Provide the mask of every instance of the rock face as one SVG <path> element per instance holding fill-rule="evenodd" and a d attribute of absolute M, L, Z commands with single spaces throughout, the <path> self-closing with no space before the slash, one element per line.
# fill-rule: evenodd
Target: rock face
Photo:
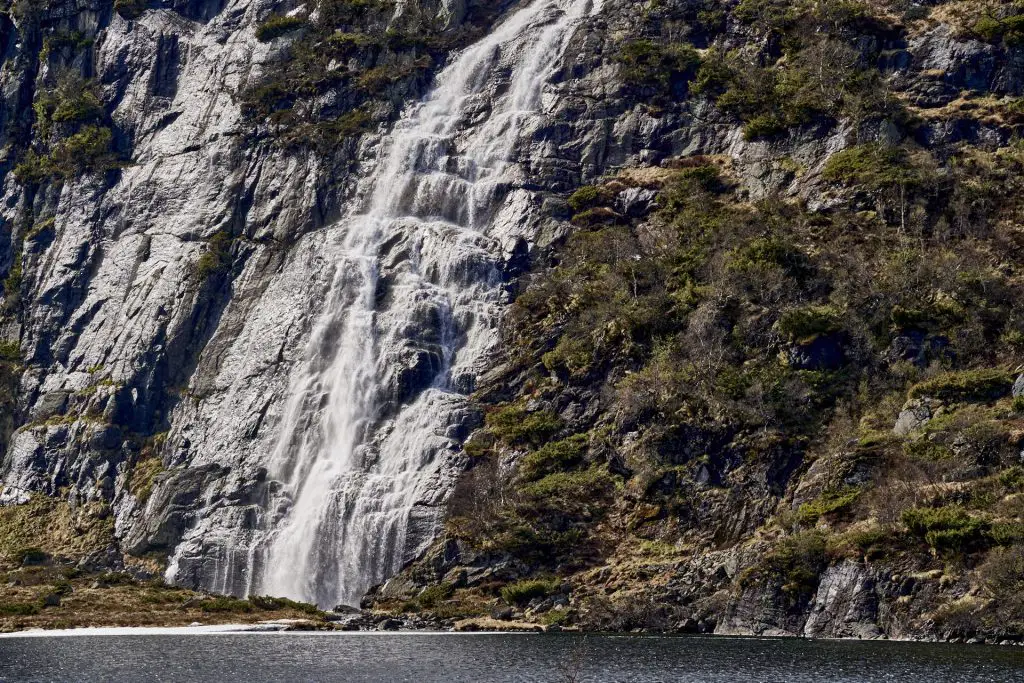
<path fill-rule="evenodd" d="M 264 0 L 161 2 L 128 10 L 97 0 L 80 0 L 0 18 L 6 60 L 2 71 L 4 140 L 1 262 L 9 272 L 3 332 L 21 356 L 17 418 L 0 468 L 6 504 L 40 493 L 111 504 L 122 552 L 168 558 L 168 578 L 185 585 L 238 595 L 269 589 L 330 606 L 357 596 L 417 556 L 433 540 L 464 459 L 460 445 L 481 419 L 466 400 L 488 368 L 502 312 L 527 264 L 566 234 L 564 196 L 589 180 L 620 168 L 657 165 L 673 156 L 727 156 L 751 200 L 779 193 L 825 204 L 814 178 L 830 155 L 848 145 L 850 126 L 797 128 L 779 139 L 746 139 L 742 126 L 679 85 L 672 107 L 648 107 L 613 55 L 635 21 L 635 1 L 540 0 L 535 6 L 465 0 L 400 0 L 388 23 L 396 33 L 428 25 L 444 37 L 459 35 L 482 7 L 498 14 L 493 32 L 514 25 L 516 13 L 533 12 L 529 25 L 503 40 L 482 39 L 480 59 L 493 59 L 459 95 L 456 112 L 440 111 L 439 146 L 411 145 L 403 162 L 424 173 L 412 182 L 380 169 L 405 133 L 424 136 L 426 128 L 403 126 L 424 110 L 416 105 L 455 57 L 449 54 L 423 78 L 384 86 L 405 118 L 382 117 L 373 131 L 340 139 L 329 151 L 281 144 L 243 112 L 243 94 L 261 85 L 291 46 L 289 34 L 262 41 L 257 35 L 270 15 L 300 9 Z M 17 176 L 14 165 L 44 140 L 31 104 L 70 71 L 94 83 L 118 163 L 31 183 Z M 1024 79 L 992 46 L 956 37 L 941 26 L 888 51 L 891 78 L 926 106 L 943 107 L 965 88 L 1020 95 Z M 877 634 L 877 579 L 846 563 L 829 569 L 805 615 L 761 614 L 755 594 L 741 600 L 718 630 L 857 637 Z M 344 460 L 362 504 L 322 497 L 304 524 L 333 542 L 296 547 L 298 585 L 267 582 L 268 550 L 292 519 L 318 463 Z M 806 370 L 834 369 L 847 361 L 839 341 L 822 336 L 817 346 L 795 347 L 789 362 Z M 998 143 L 1010 134 L 998 125 L 981 124 L 966 132 L 927 122 L 921 135 L 935 145 L 962 137 Z M 396 488 L 367 489 L 362 477 L 372 470 L 404 484 L 398 524 L 374 526 Z M 354 231 L 381 227 L 346 219 L 379 206 L 390 231 L 358 254 L 351 248 Z M 653 210 L 655 192 L 639 187 L 623 190 L 615 208 L 637 219 Z M 751 502 L 735 514 L 736 535 L 755 527 L 771 504 Z M 366 397 L 364 411 L 335 424 L 327 415 L 353 396 Z M 765 476 L 765 490 L 782 488 L 796 464 L 785 460 Z M 534 64 L 518 61 L 539 34 L 553 41 Z M 534 89 L 523 118 L 507 102 L 525 82 Z M 563 407 L 576 417 L 596 411 L 597 392 Z M 915 405 L 896 429 L 916 429 L 931 415 Z M 751 38 L 748 28 L 730 25 L 723 42 L 735 48 Z M 738 464 L 706 462 L 701 484 L 716 485 L 713 472 Z M 348 527 L 363 527 L 370 550 L 345 536 Z M 369 569 L 345 563 L 384 550 Z M 782 148 L 800 174 L 773 162 Z M 507 146 L 480 152 L 484 134 Z M 358 367 L 342 362 L 361 350 L 371 349 Z M 389 453 L 408 459 L 383 470 Z M 351 310 L 367 316 L 353 333 Z M 920 78 L 921 71 L 943 71 L 939 80 Z M 329 452 L 338 439 L 348 441 L 343 453 Z M 324 516 L 345 522 L 320 528 Z M 391 204 L 373 197 L 395 191 Z M 329 489 L 342 475 L 327 471 Z M 892 132 L 879 124 L 878 140 Z"/>
<path fill-rule="evenodd" d="M 330 298 L 351 295 L 335 286 L 342 275 L 334 246 L 344 232 L 331 221 L 358 204 L 357 178 L 372 169 L 389 141 L 385 131 L 332 151 L 333 158 L 287 149 L 254 137 L 237 101 L 240 92 L 258 83 L 285 39 L 263 42 L 254 37 L 271 4 L 243 3 L 148 10 L 127 18 L 107 7 L 66 7 L 7 30 L 78 31 L 94 41 L 82 71 L 94 78 L 120 147 L 131 162 L 106 174 L 86 173 L 27 192 L 11 171 L 4 177 L 11 262 L 21 259 L 24 275 L 16 334 L 26 366 L 21 383 L 22 425 L 13 436 L 3 464 L 4 497 L 13 502 L 34 491 L 112 503 L 119 537 L 129 552 L 170 554 L 169 578 L 189 585 L 244 595 L 259 582 L 252 554 L 267 530 L 288 514 L 279 471 L 267 474 L 307 361 L 334 355 L 332 327 L 317 329 Z M 681 152 L 685 144 L 668 138 L 676 123 L 625 110 L 611 92 L 605 101 L 588 101 L 615 69 L 595 52 L 606 20 L 627 21 L 627 6 L 592 6 L 555 53 L 542 121 L 519 132 L 508 153 L 523 175 L 500 189 L 509 198 L 492 236 L 494 256 L 509 259 L 552 231 L 535 213 L 545 193 L 566 191 L 607 168 L 667 153 Z M 426 412 L 440 409 L 424 393 L 448 362 L 438 344 L 438 310 L 422 309 L 380 358 L 383 390 L 377 420 L 408 404 Z M 439 508 L 459 467 L 454 448 L 473 423 L 473 415 L 447 409 L 450 427 L 425 456 L 447 461 L 414 506 L 409 538 L 388 565 L 410 558 L 434 533 Z M 378 315 L 419 305 L 401 293 L 403 271 L 423 244 L 396 240 L 383 246 L 376 296 Z M 404 3 L 396 7 L 395 27 L 433 16 L 442 29 L 454 30 L 468 12 L 465 3 Z M 68 70 L 67 52 L 39 61 L 30 41 L 22 45 L 23 70 L 8 75 L 23 88 L 43 87 L 52 70 Z M 162 462 L 147 498 L 132 490 L 134 465 L 150 450 Z M 476 370 L 470 362 L 450 381 L 468 392 Z M 571 5 L 551 2 L 542 8 L 544 23 Z M 316 421 L 316 393 L 303 396 L 312 411 L 291 419 Z M 494 82 L 474 106 L 484 111 L 499 91 Z M 336 176 L 339 156 L 356 170 L 340 180 Z M 19 93 L 8 110 L 29 111 Z M 381 446 L 366 436 L 367 458 Z M 396 421 L 379 434 L 411 427 Z M 723 152 L 730 145 L 725 137 L 711 144 Z M 42 231 L 35 216 L 51 215 Z M 609 136 L 607 120 L 621 118 Z M 496 318 L 479 326 L 494 330 Z"/>

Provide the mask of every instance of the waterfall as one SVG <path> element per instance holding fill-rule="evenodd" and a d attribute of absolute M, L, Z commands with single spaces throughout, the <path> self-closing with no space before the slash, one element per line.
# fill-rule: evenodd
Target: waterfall
<path fill-rule="evenodd" d="M 268 477 L 277 484 L 265 510 L 267 534 L 248 555 L 248 591 L 291 597 L 329 607 L 339 603 L 356 604 L 370 586 L 392 575 L 426 546 L 438 529 L 443 503 L 455 480 L 460 424 L 466 420 L 466 398 L 481 360 L 493 345 L 502 305 L 501 235 L 494 234 L 497 217 L 518 212 L 512 188 L 522 184 L 522 169 L 511 160 L 518 138 L 530 122 L 539 120 L 543 88 L 554 74 L 573 28 L 591 6 L 590 0 L 536 0 L 508 18 L 489 35 L 460 54 L 439 74 L 433 92 L 409 111 L 381 143 L 375 171 L 361 182 L 362 204 L 338 226 L 336 272 L 303 361 L 294 374 L 277 445 L 268 464 Z"/>

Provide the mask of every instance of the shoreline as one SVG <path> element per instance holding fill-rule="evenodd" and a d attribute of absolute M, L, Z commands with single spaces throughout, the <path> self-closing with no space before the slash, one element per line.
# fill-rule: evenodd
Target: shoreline
<path fill-rule="evenodd" d="M 532 629 L 528 628 L 501 630 L 454 630 L 412 629 L 380 630 L 308 629 L 309 623 L 298 620 L 280 620 L 256 623 L 195 624 L 184 626 L 125 626 L 83 627 L 60 629 L 46 629 L 36 628 L 0 633 L 0 639 L 146 636 L 198 636 L 202 635 L 223 636 L 237 635 L 342 636 L 457 636 L 541 635 L 545 634 L 626 638 L 665 638 L 766 641 L 795 641 L 844 643 L 863 642 L 889 642 L 902 644 L 1007 647 L 1024 647 L 1024 641 L 974 642 L 881 637 L 868 639 L 850 638 L 811 638 L 787 635 L 700 634 L 663 632 L 618 632 Z"/>

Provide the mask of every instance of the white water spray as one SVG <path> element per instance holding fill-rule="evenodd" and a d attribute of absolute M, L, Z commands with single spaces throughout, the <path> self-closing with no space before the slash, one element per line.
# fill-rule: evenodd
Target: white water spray
<path fill-rule="evenodd" d="M 509 208 L 509 188 L 521 180 L 521 171 L 511 160 L 517 140 L 530 121 L 538 119 L 542 91 L 553 76 L 574 26 L 591 6 L 590 0 L 537 0 L 510 17 L 441 72 L 433 92 L 402 119 L 382 145 L 381 161 L 364 186 L 365 206 L 343 222 L 335 279 L 290 393 L 277 446 L 268 467 L 269 476 L 282 484 L 266 511 L 270 529 L 264 543 L 249 554 L 248 591 L 312 601 L 327 608 L 339 603 L 355 604 L 369 587 L 397 571 L 430 541 L 440 522 L 441 504 L 454 482 L 444 460 L 456 457 L 458 435 L 452 431 L 464 415 L 466 383 L 494 341 L 501 305 L 500 245 L 491 232 L 494 215 Z M 508 79 L 503 95 L 492 95 Z"/>

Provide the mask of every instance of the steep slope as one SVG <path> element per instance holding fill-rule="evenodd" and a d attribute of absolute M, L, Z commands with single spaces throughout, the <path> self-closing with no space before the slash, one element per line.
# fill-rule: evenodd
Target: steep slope
<path fill-rule="evenodd" d="M 116 5 L 15 3 L 3 21 L 5 302 L 3 502 L 16 505 L 47 496 L 114 523 L 89 560 L 223 593 L 281 592 L 320 603 L 346 602 L 423 551 L 447 510 L 446 536 L 374 598 L 379 606 L 453 617 L 491 612 L 598 627 L 645 627 L 824 635 L 1016 635 L 1013 570 L 1019 555 L 1018 407 L 1009 398 L 1021 335 L 1016 273 L 1019 98 L 1024 88 L 1017 7 L 1009 2 L 698 0 L 508 3 L 324 0 L 318 3 L 150 3 L 117 0 Z M 440 150 L 419 139 L 424 94 L 444 87 L 456 54 L 485 65 L 438 131 Z M 478 204 L 498 213 L 477 238 L 462 229 L 483 225 L 465 209 Z M 528 52 L 556 24 L 558 49 Z M 47 553 L 76 560 L 85 549 L 47 544 Z M 271 549 L 292 571 L 266 575 Z M 482 135 L 503 141 L 481 164 Z M 394 151 L 413 132 L 412 163 Z M 512 29 L 530 11 L 539 12 L 524 34 Z M 364 243 L 350 239 L 400 218 Z M 517 107 L 518 82 L 536 99 Z"/>
<path fill-rule="evenodd" d="M 640 29 L 614 26 L 635 39 L 616 41 L 620 100 L 670 126 L 678 144 L 650 155 L 657 168 L 626 168 L 568 197 L 572 235 L 539 252 L 506 323 L 504 352 L 476 394 L 486 425 L 465 444 L 472 464 L 454 497 L 446 535 L 422 560 L 375 591 L 367 605 L 446 621 L 490 615 L 505 620 L 599 628 L 850 637 L 1020 638 L 1021 496 L 1021 384 L 1014 384 L 1020 349 L 1019 56 L 1012 30 L 1018 9 L 965 3 L 899 9 L 898 3 L 779 3 L 751 1 L 696 13 L 691 5 L 658 6 Z"/>

